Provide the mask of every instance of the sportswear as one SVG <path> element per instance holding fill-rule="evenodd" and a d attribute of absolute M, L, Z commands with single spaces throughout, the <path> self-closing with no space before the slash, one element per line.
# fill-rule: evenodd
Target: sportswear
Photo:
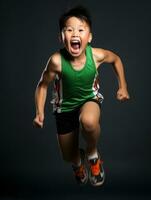
<path fill-rule="evenodd" d="M 85 185 L 87 183 L 88 179 L 88 173 L 87 169 L 85 165 L 85 153 L 83 149 L 80 149 L 81 165 L 79 166 L 72 165 L 73 170 L 75 178 L 78 184 L 83 185 Z"/>
<path fill-rule="evenodd" d="M 69 56 L 70 56 L 66 49 L 64 48 L 60 50 L 61 60 L 61 73 L 60 75 L 56 75 L 54 83 L 53 92 L 53 100 L 51 101 L 53 105 L 53 112 L 59 113 L 72 111 L 73 110 L 83 104 L 89 99 L 96 99 L 102 102 L 103 98 L 103 97 L 99 92 L 99 87 L 98 72 L 96 68 L 95 63 L 93 59 L 92 50 L 91 46 L 88 44 L 86 48 L 86 60 L 85 64 L 81 70 L 75 70 L 72 66 L 70 62 Z"/>
<path fill-rule="evenodd" d="M 57 130 L 57 134 L 61 135 L 69 133 L 75 131 L 77 129 L 79 129 L 79 122 L 80 110 L 83 104 L 82 105 L 73 110 L 68 112 L 56 113 L 55 112 L 56 126 Z M 96 99 L 91 99 L 84 102 L 84 103 L 92 101 L 96 103 L 101 109 L 101 103 Z"/>
<path fill-rule="evenodd" d="M 95 159 L 88 160 L 89 166 L 89 177 L 90 183 L 94 186 L 101 186 L 104 182 L 105 178 L 105 174 L 103 166 L 103 162 L 104 161 L 100 160 L 100 156 L 97 158 L 93 158 Z"/>

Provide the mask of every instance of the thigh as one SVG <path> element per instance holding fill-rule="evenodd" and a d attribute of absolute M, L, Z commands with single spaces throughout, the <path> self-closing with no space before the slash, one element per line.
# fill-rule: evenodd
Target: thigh
<path fill-rule="evenodd" d="M 93 101 L 89 101 L 87 102 L 81 107 L 80 114 L 80 121 L 89 121 L 93 123 L 98 123 L 100 122 L 101 110 L 100 106 L 98 105 L 99 104 Z"/>
<path fill-rule="evenodd" d="M 62 155 L 64 159 L 65 160 L 70 161 L 71 158 L 74 157 L 75 154 L 77 154 L 78 148 L 79 129 L 79 110 L 77 109 L 70 112 L 68 112 L 56 114 L 56 121 L 57 129 L 58 135 L 57 133 L 58 139 L 58 141 Z"/>
<path fill-rule="evenodd" d="M 65 135 L 69 133 L 75 132 L 74 130 L 78 129 L 79 127 L 79 109 L 74 110 L 69 112 L 57 113 L 55 114 L 56 122 L 57 131 L 58 135 L 62 135 L 66 134 Z"/>

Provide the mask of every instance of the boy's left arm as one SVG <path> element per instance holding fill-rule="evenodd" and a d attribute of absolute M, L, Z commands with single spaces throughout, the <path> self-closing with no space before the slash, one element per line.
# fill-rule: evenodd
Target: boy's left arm
<path fill-rule="evenodd" d="M 101 60 L 100 64 L 103 63 L 108 63 L 112 64 L 115 72 L 117 76 L 119 88 L 117 92 L 117 99 L 121 101 L 124 101 L 129 99 L 130 97 L 128 92 L 126 80 L 124 71 L 124 67 L 122 62 L 119 56 L 112 52 L 113 51 L 103 50 L 101 48 Z"/>

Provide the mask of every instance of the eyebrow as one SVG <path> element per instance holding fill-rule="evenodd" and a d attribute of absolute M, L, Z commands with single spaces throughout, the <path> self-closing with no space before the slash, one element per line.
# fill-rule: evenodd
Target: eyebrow
<path fill-rule="evenodd" d="M 76 27 L 81 28 L 87 28 L 89 26 L 83 25 L 79 25 Z M 75 28 L 71 25 L 65 25 L 64 29 L 65 28 L 69 28 L 67 27 Z"/>

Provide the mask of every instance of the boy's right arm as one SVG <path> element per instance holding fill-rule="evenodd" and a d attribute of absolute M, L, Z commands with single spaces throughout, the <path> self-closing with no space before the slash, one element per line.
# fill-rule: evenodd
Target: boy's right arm
<path fill-rule="evenodd" d="M 45 103 L 47 95 L 47 89 L 50 82 L 54 79 L 56 74 L 58 70 L 58 66 L 57 66 L 55 61 L 56 57 L 57 56 L 54 56 L 49 59 L 47 64 L 43 72 L 36 88 L 35 95 L 35 101 L 36 111 L 36 115 L 34 119 L 33 124 L 37 127 L 41 128 L 43 127 L 44 115 L 44 111 Z"/>

